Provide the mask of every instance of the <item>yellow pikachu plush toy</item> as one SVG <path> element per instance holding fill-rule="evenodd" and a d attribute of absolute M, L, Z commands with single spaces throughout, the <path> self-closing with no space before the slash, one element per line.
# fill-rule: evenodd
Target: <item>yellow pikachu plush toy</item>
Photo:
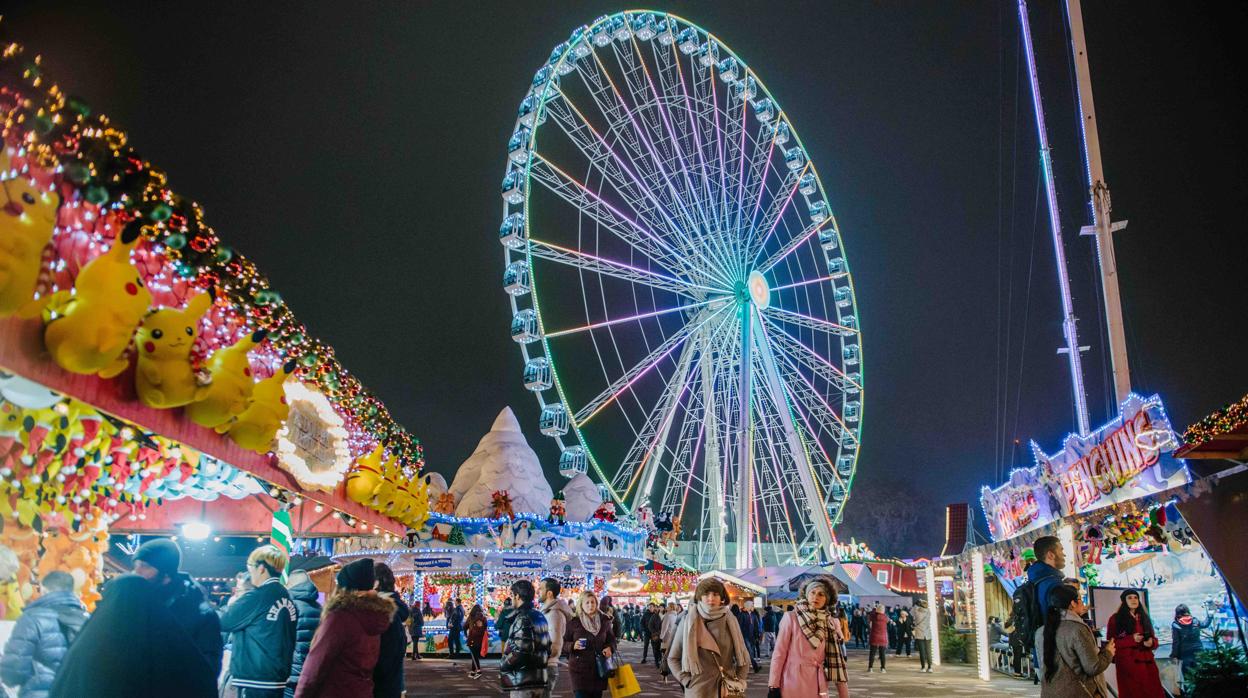
<path fill-rule="evenodd" d="M 212 297 L 207 293 L 194 296 L 189 300 L 185 309 L 163 308 L 149 313 L 137 330 L 136 339 L 138 354 L 135 376 L 137 394 L 142 402 L 151 407 L 165 409 L 186 405 L 206 397 L 209 391 L 206 374 L 197 375 L 191 364 L 190 352 L 199 334 L 199 322 L 212 304 Z"/>
<path fill-rule="evenodd" d="M 130 260 L 130 254 L 141 237 L 141 226 L 137 221 L 127 226 L 108 252 L 95 258 L 81 269 L 73 291 L 59 291 L 47 298 L 43 311 L 46 325 L 44 335 L 46 347 L 58 365 L 70 372 L 87 375 L 96 374 L 103 378 L 114 378 L 128 367 L 128 360 L 124 355 L 136 328 L 149 308 L 153 298 Z"/>
<path fill-rule="evenodd" d="M 42 263 L 42 252 L 50 240 L 55 226 L 60 199 L 56 193 L 41 190 L 26 176 L 13 172 L 9 150 L 0 143 L 0 317 L 12 315 L 32 300 Z"/>
<path fill-rule="evenodd" d="M 295 369 L 295 362 L 290 361 L 272 376 L 256 384 L 253 393 L 253 401 L 229 428 L 228 435 L 239 446 L 261 454 L 268 452 L 278 431 L 288 416 L 290 406 L 286 403 L 283 383 Z"/>
<path fill-rule="evenodd" d="M 187 406 L 186 415 L 198 425 L 225 433 L 233 419 L 244 412 L 251 401 L 255 385 L 247 353 L 266 338 L 266 330 L 258 330 L 233 344 L 214 352 L 206 364 L 212 380 L 205 397 Z"/>
<path fill-rule="evenodd" d="M 346 482 L 346 494 L 353 501 L 360 504 L 367 504 L 371 500 L 373 492 L 381 481 L 383 450 L 382 445 L 377 445 L 372 452 L 357 459 L 348 474 Z"/>

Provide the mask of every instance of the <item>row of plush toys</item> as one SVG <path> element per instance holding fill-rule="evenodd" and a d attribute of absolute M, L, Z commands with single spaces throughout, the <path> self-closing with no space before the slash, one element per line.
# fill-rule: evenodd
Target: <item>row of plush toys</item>
<path fill-rule="evenodd" d="M 100 598 L 98 587 L 103 577 L 103 559 L 108 547 L 108 529 L 101 524 L 90 526 L 45 529 L 42 533 L 10 519 L 5 521 L 0 534 L 0 619 L 13 620 L 20 614 L 23 607 L 36 595 L 36 581 L 54 570 L 66 571 L 73 577 L 75 591 L 90 610 Z"/>
<path fill-rule="evenodd" d="M 384 448 L 379 444 L 369 453 L 357 459 L 348 474 L 346 482 L 346 494 L 351 500 L 368 507 L 401 523 L 410 528 L 422 528 L 429 517 L 429 477 L 407 477 L 396 455 L 385 458 Z"/>
<path fill-rule="evenodd" d="M 0 516 L 14 517 L 29 527 L 37 515 L 46 523 L 92 521 L 87 517 L 95 511 L 113 517 L 140 513 L 150 501 L 190 497 L 207 502 L 223 495 L 237 500 L 261 490 L 252 476 L 216 459 L 115 420 L 76 400 L 57 397 L 51 407 L 24 407 L 7 399 L 16 397 L 6 387 L 19 378 L 0 377 L 0 428 Z M 18 400 L 32 396 L 25 391 Z"/>
<path fill-rule="evenodd" d="M 253 376 L 247 353 L 265 339 L 264 331 L 256 331 L 213 353 L 202 368 L 193 364 L 191 354 L 200 333 L 201 322 L 214 303 L 210 292 L 190 297 L 184 308 L 153 308 L 153 296 L 132 257 L 143 238 L 143 221 L 137 219 L 126 224 L 107 250 L 80 266 L 72 288 L 58 290 L 41 297 L 36 295 L 46 247 L 53 237 L 61 198 L 47 181 L 49 175 L 22 162 L 13 148 L 4 148 L 0 156 L 0 316 L 43 317 L 43 342 L 52 359 L 67 372 L 110 379 L 122 374 L 130 365 L 130 346 L 135 346 L 135 389 L 140 401 L 153 408 L 187 407 L 187 414 L 196 424 L 226 434 L 241 446 L 260 453 L 267 453 L 288 411 L 280 384 L 295 370 L 292 362 L 258 385 Z"/>

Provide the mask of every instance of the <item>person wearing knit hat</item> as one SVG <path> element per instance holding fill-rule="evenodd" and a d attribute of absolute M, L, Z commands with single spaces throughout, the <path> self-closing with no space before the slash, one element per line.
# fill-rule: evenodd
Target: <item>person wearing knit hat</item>
<path fill-rule="evenodd" d="M 374 566 L 374 561 L 370 558 L 365 558 L 349 563 L 338 572 L 336 578 L 339 588 L 351 591 L 368 591 L 374 588 L 376 581 Z"/>
<path fill-rule="evenodd" d="M 157 597 L 191 639 L 216 676 L 220 672 L 223 653 L 223 642 L 218 615 L 209 603 L 206 591 L 188 574 L 180 571 L 182 553 L 176 542 L 167 538 L 155 538 L 142 544 L 133 555 L 133 572 L 146 580 L 155 587 Z"/>
<path fill-rule="evenodd" d="M 364 558 L 344 566 L 337 574 L 337 587 L 326 603 L 321 623 L 310 647 L 295 693 L 295 698 L 374 698 L 374 672 L 380 655 L 381 637 L 390 626 L 397 607 L 394 601 L 373 591 L 376 580 L 373 559 Z"/>

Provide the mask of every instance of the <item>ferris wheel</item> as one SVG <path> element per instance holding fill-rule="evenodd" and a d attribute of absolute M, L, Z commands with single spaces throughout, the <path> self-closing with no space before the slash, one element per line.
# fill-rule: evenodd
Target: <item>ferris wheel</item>
<path fill-rule="evenodd" d="M 518 111 L 501 188 L 503 207 L 500 240 L 505 251 L 503 285 L 512 306 L 510 333 L 524 357 L 523 382 L 541 404 L 540 431 L 559 442 L 561 473 L 568 477 L 591 470 L 604 494 L 631 512 L 644 507 L 679 519 L 685 545 L 693 545 L 700 566 L 724 568 L 817 560 L 828 553 L 855 473 L 862 420 L 862 355 L 856 298 L 839 231 L 818 174 L 789 117 L 754 72 L 716 37 L 681 17 L 631 10 L 607 16 L 575 30 L 536 73 Z"/>

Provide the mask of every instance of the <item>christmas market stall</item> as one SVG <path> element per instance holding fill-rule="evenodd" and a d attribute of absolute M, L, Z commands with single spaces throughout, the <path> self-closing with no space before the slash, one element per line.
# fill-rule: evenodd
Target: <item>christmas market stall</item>
<path fill-rule="evenodd" d="M 991 668 L 1007 668 L 1006 658 L 989 656 L 986 621 L 989 616 L 1010 617 L 1010 594 L 1025 578 L 1025 569 L 1035 558 L 1032 546 L 1040 536 L 1057 536 L 1066 552 L 1065 576 L 1079 579 L 1088 590 L 1090 613 L 1100 631 L 1117 608 L 1119 592 L 1125 588 L 1142 589 L 1163 651 L 1170 641 L 1169 617 L 1180 602 L 1222 624 L 1231 616 L 1225 587 L 1214 564 L 1181 514 L 1182 503 L 1205 493 L 1217 484 L 1209 479 L 1192 480 L 1186 464 L 1173 456 L 1179 444 L 1157 395 L 1147 398 L 1132 394 L 1120 407 L 1120 416 L 1087 436 L 1070 435 L 1061 450 L 1050 456 L 1032 443 L 1036 466 L 1014 471 L 1002 487 L 982 489 L 981 503 L 993 541 L 937 562 L 954 564 L 955 622 L 976 632 L 974 652 L 984 679 Z"/>
<path fill-rule="evenodd" d="M 33 596 L 39 577 L 55 569 L 70 571 L 83 600 L 94 602 L 109 554 L 119 556 L 108 569 L 127 570 L 126 550 L 152 535 L 174 536 L 198 554 L 235 539 L 329 552 L 333 545 L 300 542 L 368 533 L 385 539 L 422 525 L 427 512 L 421 443 L 393 420 L 381 402 L 336 360 L 333 349 L 312 336 L 252 262 L 209 227 L 201 205 L 172 189 L 165 173 L 137 153 L 120 127 L 59 89 L 35 58 L 11 43 L 0 58 L 0 428 L 0 615 L 12 619 Z"/>
<path fill-rule="evenodd" d="M 472 454 L 457 470 L 449 488 L 439 474 L 428 475 L 428 491 L 434 510 L 423 524 L 409 529 L 404 539 L 388 542 L 373 535 L 344 541 L 333 558 L 341 565 L 366 556 L 389 563 L 422 605 L 425 617 L 423 652 L 436 653 L 448 652 L 447 613 L 457 600 L 467 612 L 477 603 L 493 622 L 501 611 L 511 583 L 522 578 L 536 583 L 547 576 L 560 580 L 569 603 L 582 588 L 600 594 L 609 593 L 612 581 L 638 578 L 638 569 L 645 561 L 648 533 L 638 525 L 615 520 L 614 507 L 584 473 L 576 474 L 557 495 L 549 485 L 536 454 L 527 443 L 510 408 L 504 408 Z M 491 643 L 497 650 L 497 638 L 491 621 Z"/>

